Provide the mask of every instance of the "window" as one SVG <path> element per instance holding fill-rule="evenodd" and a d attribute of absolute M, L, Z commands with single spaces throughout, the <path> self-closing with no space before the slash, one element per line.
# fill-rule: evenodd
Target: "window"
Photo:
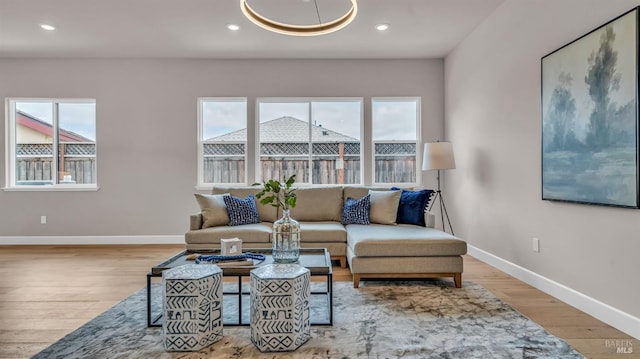
<path fill-rule="evenodd" d="M 371 184 L 384 186 L 397 185 L 414 185 L 420 182 L 419 162 L 422 154 L 416 150 L 420 141 L 421 101 L 419 97 L 380 97 L 371 99 L 371 118 L 364 119 L 363 98 L 257 98 L 255 109 L 255 121 L 248 119 L 248 114 L 251 107 L 246 98 L 233 97 L 229 98 L 198 98 L 198 189 L 205 189 L 215 184 L 236 184 L 241 185 L 273 179 L 281 180 L 295 174 L 297 184 Z M 365 123 L 370 125 L 370 132 L 365 130 Z"/>
<path fill-rule="evenodd" d="M 373 98 L 372 103 L 372 129 L 374 172 L 373 182 L 380 184 L 395 184 L 418 183 L 419 179 L 417 164 L 417 154 L 416 149 L 419 142 L 420 102 L 420 98 Z"/>
<path fill-rule="evenodd" d="M 296 173 L 296 183 L 319 184 L 361 184 L 361 151 L 360 146 L 362 115 L 362 99 L 340 98 L 338 99 L 258 99 L 259 167 L 257 172 L 261 181 L 272 179 L 284 179 Z"/>
<path fill-rule="evenodd" d="M 7 123 L 7 153 L 6 187 L 10 189 L 64 189 L 97 188 L 96 165 L 96 104 L 94 99 L 7 99 L 8 112 Z"/>
<path fill-rule="evenodd" d="M 199 98 L 199 110 L 198 181 L 200 187 L 215 183 L 234 184 L 246 183 L 246 164 L 247 122 L 247 103 L 246 98 Z"/>

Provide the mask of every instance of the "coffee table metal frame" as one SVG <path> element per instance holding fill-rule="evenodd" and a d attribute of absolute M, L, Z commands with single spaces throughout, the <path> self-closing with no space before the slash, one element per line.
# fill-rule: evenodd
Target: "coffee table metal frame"
<path fill-rule="evenodd" d="M 327 248 L 302 248 L 300 251 L 300 257 L 298 264 L 307 268 L 310 270 L 311 277 L 324 277 L 326 281 L 326 291 L 312 291 L 311 295 L 323 295 L 327 296 L 329 320 L 326 322 L 311 322 L 311 325 L 333 325 L 333 280 L 331 259 Z M 261 249 L 243 249 L 244 252 L 260 253 L 265 255 L 266 259 L 255 266 L 236 266 L 222 267 L 224 277 L 237 277 L 238 291 L 223 292 L 223 295 L 233 295 L 237 296 L 238 306 L 238 321 L 235 323 L 223 323 L 223 325 L 230 326 L 249 326 L 250 322 L 243 322 L 243 309 L 242 300 L 243 296 L 249 296 L 249 291 L 243 290 L 242 281 L 244 277 L 249 278 L 251 270 L 263 265 L 274 263 L 271 254 L 271 249 Z M 193 253 L 205 254 L 220 254 L 219 250 L 217 251 L 206 251 L 202 250 L 196 251 L 188 250 L 184 250 L 153 267 L 151 271 L 147 275 L 147 327 L 159 327 L 163 325 L 159 321 L 163 314 L 160 314 L 154 319 L 151 310 L 151 302 L 152 294 L 151 290 L 152 278 L 162 277 L 162 271 L 185 264 L 192 263 L 194 261 L 187 261 L 186 256 Z"/>

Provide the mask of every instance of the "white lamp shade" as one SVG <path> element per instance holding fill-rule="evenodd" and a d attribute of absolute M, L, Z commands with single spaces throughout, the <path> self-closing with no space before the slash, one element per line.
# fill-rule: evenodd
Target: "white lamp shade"
<path fill-rule="evenodd" d="M 455 169 L 455 161 L 451 142 L 436 142 L 434 143 L 425 143 L 424 150 L 422 170 L 432 170 Z"/>

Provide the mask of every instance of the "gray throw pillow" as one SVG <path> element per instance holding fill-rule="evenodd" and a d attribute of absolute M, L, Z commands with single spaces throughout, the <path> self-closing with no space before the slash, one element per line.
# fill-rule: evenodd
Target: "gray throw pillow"
<path fill-rule="evenodd" d="M 212 195 L 202 194 L 195 194 L 196 199 L 201 209 L 203 220 L 203 228 L 227 225 L 229 224 L 229 218 L 226 205 L 224 201 L 224 196 L 229 194 Z"/>
<path fill-rule="evenodd" d="M 371 203 L 370 218 L 371 223 L 394 225 L 396 224 L 397 214 L 401 195 L 401 191 L 377 191 L 369 190 L 370 199 Z"/>

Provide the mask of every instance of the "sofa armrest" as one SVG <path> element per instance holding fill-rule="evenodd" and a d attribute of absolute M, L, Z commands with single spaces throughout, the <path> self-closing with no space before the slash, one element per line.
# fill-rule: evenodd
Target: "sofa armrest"
<path fill-rule="evenodd" d="M 424 215 L 425 223 L 426 227 L 433 228 L 435 228 L 435 215 L 432 213 L 425 210 Z"/>
<path fill-rule="evenodd" d="M 203 221 L 202 213 L 198 213 L 190 215 L 190 230 L 197 230 L 202 229 Z"/>

